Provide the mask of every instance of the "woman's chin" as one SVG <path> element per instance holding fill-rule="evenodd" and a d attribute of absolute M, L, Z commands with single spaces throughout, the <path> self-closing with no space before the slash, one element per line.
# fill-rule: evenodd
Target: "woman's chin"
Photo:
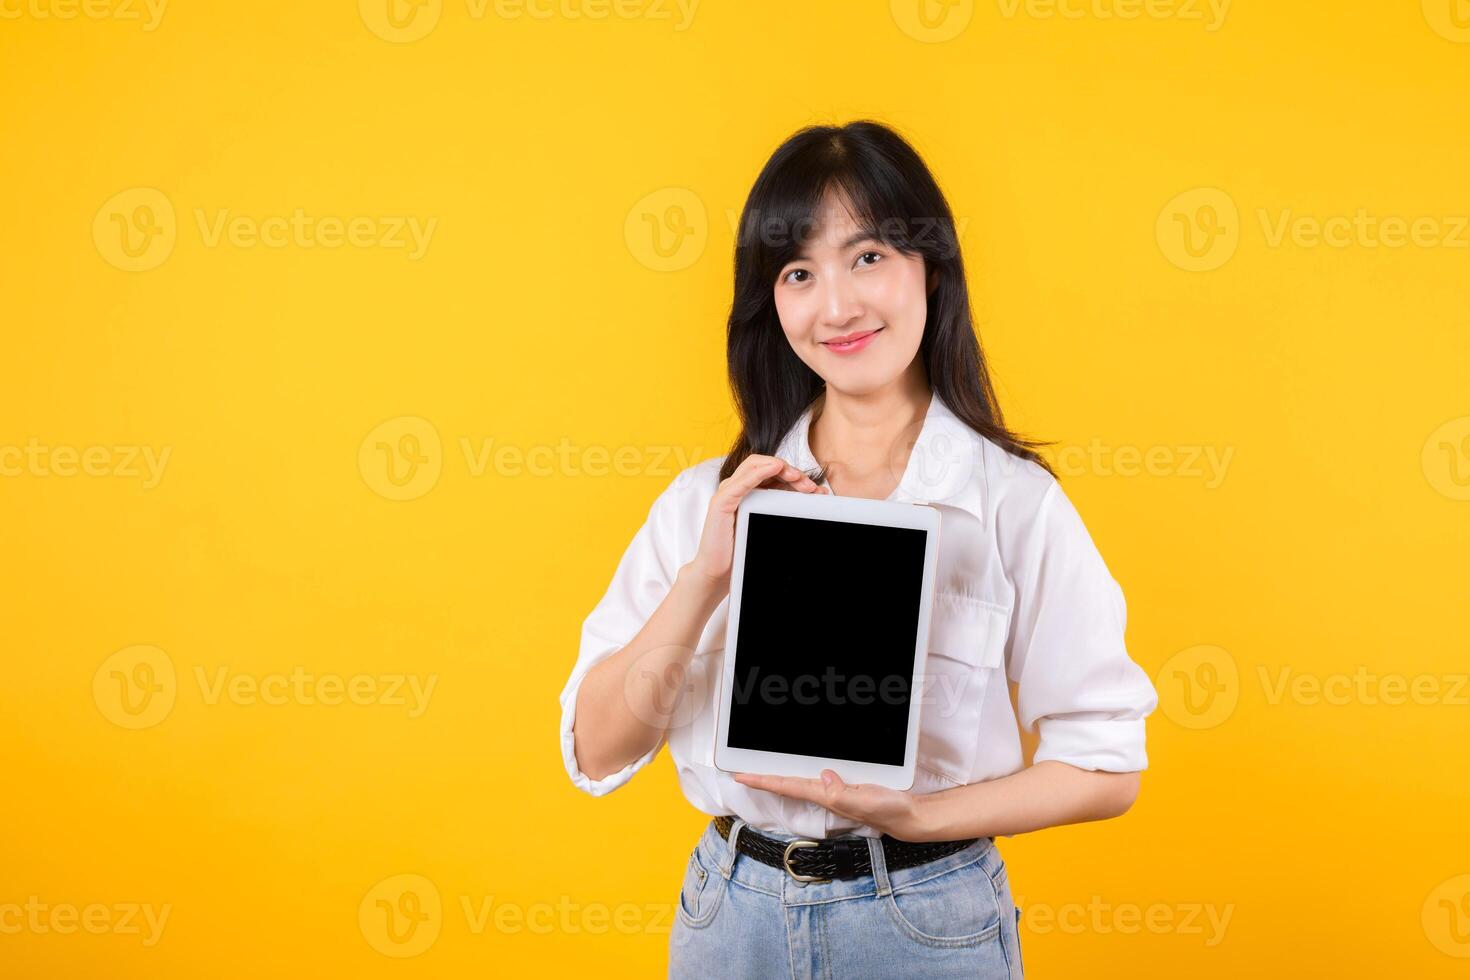
<path fill-rule="evenodd" d="M 823 378 L 829 391 L 835 391 L 844 396 L 861 397 L 873 394 L 891 386 L 902 374 L 902 370 L 885 370 L 880 366 L 865 366 L 853 365 L 850 369 L 828 372 Z"/>

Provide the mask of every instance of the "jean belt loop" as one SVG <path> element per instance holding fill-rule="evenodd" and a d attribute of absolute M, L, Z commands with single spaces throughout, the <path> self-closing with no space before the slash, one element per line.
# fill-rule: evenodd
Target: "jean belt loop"
<path fill-rule="evenodd" d="M 726 880 L 730 879 L 737 854 L 737 843 L 740 832 L 746 825 L 746 821 L 742 818 L 737 817 L 731 827 L 727 840 L 727 851 L 721 866 L 721 874 Z"/>
<path fill-rule="evenodd" d="M 871 867 L 876 886 L 876 893 L 879 898 L 891 893 L 891 887 L 885 860 L 882 837 L 868 837 L 867 841 L 869 849 Z"/>

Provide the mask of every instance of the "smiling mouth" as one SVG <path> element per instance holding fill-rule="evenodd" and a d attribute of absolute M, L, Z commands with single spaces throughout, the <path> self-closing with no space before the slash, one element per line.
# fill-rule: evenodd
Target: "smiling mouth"
<path fill-rule="evenodd" d="M 821 342 L 823 346 L 834 352 L 844 353 L 858 350 L 866 346 L 885 327 L 880 327 L 873 330 L 854 333 L 830 340 Z"/>

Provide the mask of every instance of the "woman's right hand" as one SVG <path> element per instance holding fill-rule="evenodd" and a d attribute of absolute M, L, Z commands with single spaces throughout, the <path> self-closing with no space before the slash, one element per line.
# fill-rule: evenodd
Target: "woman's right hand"
<path fill-rule="evenodd" d="M 701 583 L 721 597 L 728 592 L 733 559 L 735 519 L 740 502 L 750 491 L 768 484 L 774 488 L 810 493 L 828 493 L 827 489 L 818 485 L 795 466 L 776 457 L 752 454 L 745 459 L 730 476 L 721 481 L 710 503 L 696 556 L 690 562 L 688 567 Z"/>

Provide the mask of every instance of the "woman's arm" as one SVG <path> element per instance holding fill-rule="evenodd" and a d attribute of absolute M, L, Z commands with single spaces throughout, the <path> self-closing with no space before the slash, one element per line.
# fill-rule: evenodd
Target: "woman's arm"
<path fill-rule="evenodd" d="M 751 454 L 719 485 L 709 504 L 696 556 L 678 570 L 668 593 L 634 638 L 591 668 L 577 687 L 572 727 L 573 753 L 582 774 L 599 781 L 643 757 L 658 745 L 682 699 L 690 660 L 709 619 L 729 590 L 735 519 L 741 500 L 752 490 L 766 485 L 807 493 L 827 492 L 790 463 L 771 456 Z"/>
<path fill-rule="evenodd" d="M 679 702 L 694 649 L 711 615 L 723 597 L 717 583 L 687 565 L 681 568 L 669 593 L 633 640 L 589 671 L 577 692 L 574 732 L 576 760 L 581 771 L 595 780 L 604 779 L 650 751 L 661 739 Z"/>
<path fill-rule="evenodd" d="M 1142 776 L 1139 772 L 1120 773 L 1084 770 L 1058 761 L 1043 761 L 1009 776 L 931 794 L 914 796 L 913 832 L 920 834 L 911 840 L 947 840 L 1021 834 L 1053 826 L 1108 819 L 1124 814 L 1136 800 Z"/>
<path fill-rule="evenodd" d="M 1004 777 L 929 794 L 915 794 L 867 784 L 846 784 L 832 770 L 825 770 L 822 779 L 739 774 L 736 781 L 793 798 L 808 800 L 902 840 L 919 842 L 1013 835 L 1065 824 L 1107 819 L 1124 814 L 1137 797 L 1141 773 L 1089 771 L 1049 759 Z"/>

